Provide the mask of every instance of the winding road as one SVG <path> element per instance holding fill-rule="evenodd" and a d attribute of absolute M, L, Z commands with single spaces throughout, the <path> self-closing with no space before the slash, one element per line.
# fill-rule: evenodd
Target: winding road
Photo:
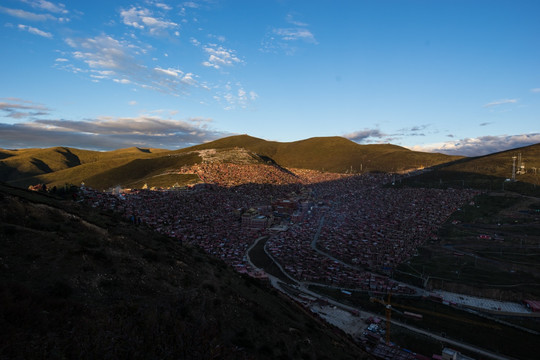
<path fill-rule="evenodd" d="M 249 264 L 254 268 L 264 272 L 267 276 L 272 286 L 284 294 L 297 300 L 301 300 L 297 296 L 281 286 L 284 283 L 278 277 L 268 273 L 266 270 L 254 264 L 250 255 L 251 251 L 262 241 L 264 241 L 263 248 L 266 255 L 279 269 L 284 277 L 288 278 L 298 292 L 324 301 L 343 310 L 353 313 L 357 313 L 363 319 L 373 316 L 378 318 L 379 314 L 373 313 L 341 303 L 308 289 L 308 285 L 313 285 L 336 288 L 328 285 L 310 282 L 301 282 L 289 275 L 283 268 L 268 252 L 265 245 L 268 238 L 267 236 L 257 238 L 252 245 L 246 250 L 246 257 Z M 392 319 L 390 323 L 405 328 L 416 333 L 424 335 L 446 344 L 470 351 L 483 357 L 498 360 L 506 360 L 514 358 L 497 354 L 470 344 L 444 337 L 438 334 L 409 325 Z M 320 234 L 324 221 L 324 215 L 320 221 L 318 229 L 311 244 L 312 248 L 321 254 L 352 268 L 356 268 L 330 256 L 322 251 L 316 248 L 316 243 Z"/>

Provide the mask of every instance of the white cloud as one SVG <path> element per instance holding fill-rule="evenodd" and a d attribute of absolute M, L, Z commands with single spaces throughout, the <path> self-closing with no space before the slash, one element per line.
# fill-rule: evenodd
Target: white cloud
<path fill-rule="evenodd" d="M 220 42 L 223 43 L 226 41 L 226 37 L 221 35 L 218 35 L 208 34 L 207 37 L 213 39 L 215 39 Z"/>
<path fill-rule="evenodd" d="M 501 105 L 506 104 L 517 103 L 518 100 L 516 99 L 502 99 L 500 100 L 493 101 L 489 103 L 488 103 L 483 106 L 485 108 Z"/>
<path fill-rule="evenodd" d="M 15 119 L 19 119 L 39 116 L 48 115 L 50 111 L 50 109 L 42 105 L 29 101 L 17 98 L 0 98 L 0 112 L 4 112 L 3 116 Z"/>
<path fill-rule="evenodd" d="M 47 38 L 52 38 L 53 36 L 51 33 L 43 31 L 37 28 L 30 26 L 19 24 L 18 27 L 20 29 L 28 32 L 35 35 L 41 36 Z"/>
<path fill-rule="evenodd" d="M 148 89 L 156 90 L 176 95 L 184 92 L 186 86 L 196 86 L 195 75 L 191 73 L 185 75 L 180 69 L 164 68 L 157 66 L 148 67 L 141 63 L 135 56 L 137 53 L 133 46 L 124 41 L 119 41 L 108 35 L 102 35 L 93 38 L 79 39 L 67 39 L 66 42 L 75 49 L 72 53 L 74 59 L 81 61 L 87 65 L 92 78 L 97 79 L 108 79 L 119 82 L 126 83 L 128 81 L 133 84 Z M 66 66 L 64 70 L 73 71 L 71 68 Z"/>
<path fill-rule="evenodd" d="M 94 38 L 89 38 L 80 40 L 68 39 L 66 41 L 70 46 L 84 50 L 73 52 L 73 56 L 77 59 L 83 60 L 91 68 L 98 68 L 109 69 L 113 71 L 128 72 L 139 72 L 144 67 L 137 63 L 124 44 L 110 36 L 102 35 Z"/>
<path fill-rule="evenodd" d="M 154 70 L 173 77 L 178 77 L 182 75 L 183 73 L 181 70 L 177 69 L 170 68 L 166 69 L 163 69 L 159 67 L 155 67 Z"/>
<path fill-rule="evenodd" d="M 176 120 L 164 119 L 158 116 L 141 115 L 137 117 L 102 117 L 95 119 L 79 121 L 61 120 L 37 120 L 29 122 L 14 124 L 0 124 L 0 142 L 5 147 L 10 148 L 65 146 L 102 150 L 108 150 L 133 146 L 176 149 L 203 143 L 227 135 L 226 133 L 212 130 L 208 128 L 208 124 L 211 120 L 198 118 L 183 120 Z"/>
<path fill-rule="evenodd" d="M 308 24 L 295 20 L 292 14 L 288 14 L 286 17 L 286 21 L 291 24 L 301 27 L 307 27 L 308 25 Z"/>
<path fill-rule="evenodd" d="M 365 129 L 342 135 L 348 139 L 360 143 L 368 143 L 373 142 L 372 139 L 381 139 L 387 137 L 388 135 L 383 133 L 378 129 Z"/>
<path fill-rule="evenodd" d="M 69 60 L 65 58 L 59 58 L 55 59 L 55 62 L 68 62 Z"/>
<path fill-rule="evenodd" d="M 317 44 L 318 43 L 314 35 L 308 28 L 308 24 L 306 23 L 295 20 L 290 13 L 286 18 L 287 23 L 294 25 L 294 27 L 279 27 L 273 28 L 267 32 L 261 43 L 261 47 L 260 50 L 264 52 L 284 52 L 289 55 L 293 55 L 302 43 Z"/>
<path fill-rule="evenodd" d="M 131 102 L 130 100 L 128 104 L 132 106 L 137 105 L 137 101 L 133 100 Z"/>
<path fill-rule="evenodd" d="M 151 35 L 158 35 L 166 33 L 167 30 L 177 28 L 179 25 L 171 21 L 154 16 L 152 12 L 148 9 L 137 7 L 132 7 L 127 10 L 121 10 L 120 15 L 124 24 L 141 30 L 146 29 Z"/>
<path fill-rule="evenodd" d="M 23 19 L 30 21 L 40 21 L 53 20 L 57 20 L 57 18 L 49 14 L 38 14 L 31 12 L 26 11 L 21 9 L 17 9 L 7 8 L 0 6 L 0 12 L 3 12 L 11 16 Z"/>
<path fill-rule="evenodd" d="M 164 3 L 155 3 L 155 6 L 162 9 L 167 11 L 172 10 L 172 9 L 173 8 L 168 5 Z"/>
<path fill-rule="evenodd" d="M 510 135 L 485 136 L 474 138 L 466 138 L 455 141 L 451 141 L 439 143 L 410 147 L 410 150 L 442 153 L 450 155 L 480 156 L 511 149 L 540 143 L 540 133 L 530 133 L 532 134 Z"/>
<path fill-rule="evenodd" d="M 223 66 L 231 66 L 235 64 L 242 63 L 244 62 L 237 57 L 234 50 L 230 50 L 220 46 L 213 44 L 203 47 L 204 50 L 209 56 L 208 60 L 202 63 L 205 66 L 214 68 L 219 69 Z"/>
<path fill-rule="evenodd" d="M 186 73 L 182 79 L 182 82 L 189 85 L 195 85 L 197 82 L 194 78 L 195 75 L 192 73 Z"/>
<path fill-rule="evenodd" d="M 532 91 L 530 92 L 536 93 L 540 93 L 540 88 L 534 88 L 530 90 Z"/>
<path fill-rule="evenodd" d="M 310 43 L 318 44 L 314 36 L 308 29 L 302 28 L 279 28 L 273 30 L 274 34 L 280 36 L 282 40 L 289 41 L 294 41 L 301 40 Z"/>
<path fill-rule="evenodd" d="M 233 110 L 239 108 L 246 108 L 259 97 L 254 91 L 247 92 L 239 82 L 234 84 L 229 82 L 223 86 L 223 90 L 217 91 L 213 98 L 218 102 L 224 103 L 224 110 Z"/>
<path fill-rule="evenodd" d="M 189 2 L 184 2 L 183 5 L 184 7 L 191 8 L 199 8 L 199 5 L 196 3 L 192 1 L 187 1 Z"/>
<path fill-rule="evenodd" d="M 70 12 L 66 9 L 64 4 L 55 4 L 51 2 L 43 0 L 21 0 L 21 1 L 30 5 L 35 8 L 36 8 L 48 11 L 54 13 L 62 14 L 66 14 Z"/>

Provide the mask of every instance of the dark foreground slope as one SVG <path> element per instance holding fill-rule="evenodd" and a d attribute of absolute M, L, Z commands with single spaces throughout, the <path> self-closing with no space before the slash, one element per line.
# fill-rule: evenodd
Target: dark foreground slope
<path fill-rule="evenodd" d="M 153 233 L 144 228 L 126 224 L 111 214 L 101 214 L 37 194 L 0 185 L 0 358 L 56 358 L 205 359 L 215 358 L 226 359 L 259 358 L 349 359 L 365 357 L 363 353 L 343 335 L 314 318 L 263 283 L 238 275 L 220 261 L 210 258 L 194 248 L 181 246 L 173 240 Z"/>
<path fill-rule="evenodd" d="M 246 135 L 239 135 L 221 139 L 200 145 L 180 150 L 178 152 L 190 151 L 204 149 L 242 148 L 270 158 L 283 167 L 301 168 L 342 173 L 352 171 L 357 173 L 367 171 L 398 172 L 445 163 L 462 158 L 458 156 L 450 156 L 441 154 L 417 152 L 398 146 L 389 144 L 361 145 L 342 137 L 319 137 L 287 143 L 283 142 L 268 141 Z"/>

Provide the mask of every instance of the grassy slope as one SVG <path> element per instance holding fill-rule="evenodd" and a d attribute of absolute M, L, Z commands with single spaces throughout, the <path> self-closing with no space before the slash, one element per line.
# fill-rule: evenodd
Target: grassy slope
<path fill-rule="evenodd" d="M 151 159 L 135 159 L 121 166 L 113 168 L 102 173 L 89 177 L 86 183 L 91 186 L 99 189 L 106 188 L 119 184 L 126 186 L 130 186 L 142 182 L 149 181 L 154 177 L 162 174 L 165 172 L 180 168 L 186 165 L 192 165 L 201 161 L 201 159 L 196 153 L 190 153 L 183 156 L 164 156 Z"/>
<path fill-rule="evenodd" d="M 26 149 L 13 151 L 1 150 L 6 158 L 0 160 L 0 181 L 5 181 L 18 186 L 26 187 L 30 184 L 45 183 L 51 186 L 60 186 L 66 183 L 78 184 L 102 172 L 116 168 L 136 159 L 142 159 L 156 157 L 165 154 L 167 150 L 131 148 L 104 152 L 57 147 L 45 149 Z"/>
<path fill-rule="evenodd" d="M 314 138 L 288 143 L 267 141 L 245 135 L 228 137 L 212 142 L 176 151 L 132 148 L 106 152 L 91 151 L 60 147 L 45 149 L 0 150 L 0 181 L 5 181 L 15 185 L 25 187 L 32 184 L 45 183 L 51 186 L 60 186 L 66 183 L 78 184 L 83 181 L 91 186 L 102 189 L 117 185 L 130 186 L 154 180 L 158 184 L 169 182 L 164 178 L 158 181 L 155 177 L 175 167 L 181 167 L 183 163 L 164 159 L 168 155 L 186 154 L 194 150 L 243 148 L 273 160 L 281 166 L 338 172 L 355 171 L 396 171 L 437 164 L 455 159 L 444 155 L 414 152 L 396 145 L 360 145 L 341 137 Z M 184 183 L 184 178 L 173 179 Z M 194 163 L 189 159 L 186 165 Z"/>
<path fill-rule="evenodd" d="M 359 172 L 361 168 L 365 171 L 398 171 L 421 166 L 429 166 L 454 160 L 458 158 L 439 154 L 424 153 L 416 152 L 397 146 L 388 144 L 380 145 L 360 145 L 341 137 L 320 137 L 287 143 L 268 141 L 244 135 L 238 135 L 177 151 L 181 152 L 201 149 L 238 147 L 245 148 L 258 154 L 270 157 L 282 166 L 287 167 L 305 168 L 335 172 L 342 172 L 349 171 L 352 166 L 353 171 Z"/>
<path fill-rule="evenodd" d="M 39 356 L 45 358 L 161 358 L 165 359 L 192 358 L 242 359 L 247 358 L 295 358 L 342 359 L 365 358 L 364 354 L 344 336 L 310 316 L 301 308 L 285 299 L 264 283 L 237 274 L 220 261 L 209 257 L 194 248 L 181 246 L 173 240 L 125 223 L 116 217 L 80 207 L 75 203 L 61 203 L 37 193 L 0 185 L 0 358 L 7 359 Z"/>
<path fill-rule="evenodd" d="M 145 183 L 155 182 L 154 186 L 166 186 L 170 182 L 186 183 L 195 180 L 179 177 L 158 179 L 158 176 L 176 166 L 181 166 L 181 162 L 175 163 L 160 158 L 170 155 L 185 154 L 195 150 L 243 148 L 273 160 L 281 166 L 288 167 L 305 168 L 335 172 L 386 171 L 398 171 L 425 166 L 441 165 L 440 170 L 429 174 L 420 182 L 447 181 L 448 186 L 463 185 L 464 180 L 468 185 L 494 189 L 502 187 L 502 180 L 511 176 L 512 156 L 521 152 L 523 160 L 527 164 L 528 174 L 516 176 L 522 182 L 540 185 L 540 144 L 476 158 L 461 158 L 437 154 L 416 152 L 394 145 L 360 145 L 341 137 L 321 137 L 286 143 L 274 142 L 243 135 L 225 138 L 188 148 L 174 151 L 158 149 L 145 149 L 133 148 L 104 152 L 91 151 L 60 147 L 45 149 L 0 150 L 0 180 L 24 187 L 41 182 L 51 186 L 69 183 L 77 184 L 84 181 L 97 188 L 106 188 L 120 184 L 126 186 L 140 186 Z M 532 167 L 537 167 L 539 175 L 533 175 Z"/>
<path fill-rule="evenodd" d="M 405 185 L 427 187 L 466 187 L 491 190 L 505 190 L 531 196 L 540 196 L 540 144 L 524 147 L 478 157 L 461 159 L 454 162 L 437 166 L 435 170 L 402 180 Z M 522 160 L 526 166 L 527 174 L 516 174 L 517 183 L 504 181 L 512 177 L 512 157 L 517 155 L 522 153 Z M 535 175 L 533 167 L 538 168 Z"/>
<path fill-rule="evenodd" d="M 63 147 L 52 147 L 54 148 L 38 149 L 4 150 L 0 150 L 0 160 L 4 167 L 9 168 L 22 175 L 31 175 L 47 173 L 61 170 L 84 164 L 123 158 L 136 158 L 152 156 L 152 154 L 164 151 L 159 149 L 142 149 L 136 148 L 122 149 L 114 151 L 104 152 L 85 150 Z M 0 180 L 5 181 L 11 179 L 5 177 L 6 174 L 2 172 Z"/>
<path fill-rule="evenodd" d="M 493 176 L 504 178 L 511 178 L 512 174 L 512 157 L 521 153 L 522 159 L 526 166 L 527 174 L 516 176 L 516 180 L 533 183 L 538 183 L 540 176 L 540 144 L 509 150 L 479 157 L 464 159 L 441 169 L 445 171 L 464 172 Z M 537 176 L 534 175 L 533 167 L 537 167 Z M 516 164 L 517 167 L 517 159 Z"/>
<path fill-rule="evenodd" d="M 79 157 L 68 148 L 55 147 L 46 149 L 26 149 L 8 152 L 10 156 L 0 160 L 0 180 L 6 181 L 22 177 L 43 174 L 61 170 L 81 164 Z"/>

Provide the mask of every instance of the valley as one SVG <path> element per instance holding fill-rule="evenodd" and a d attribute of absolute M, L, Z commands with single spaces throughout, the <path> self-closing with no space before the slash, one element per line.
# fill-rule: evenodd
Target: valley
<path fill-rule="evenodd" d="M 540 295 L 537 261 L 540 223 L 537 209 L 540 202 L 533 184 L 523 183 L 524 193 L 486 189 L 481 181 L 451 187 L 445 164 L 411 173 L 355 171 L 334 172 L 322 171 L 322 164 L 300 168 L 285 166 L 271 157 L 281 151 L 278 145 L 240 136 L 192 149 L 172 152 L 134 149 L 122 152 L 126 158 L 72 151 L 80 160 L 67 163 L 58 160 L 59 151 L 33 152 L 33 158 L 53 164 L 39 167 L 41 174 L 18 176 L 29 167 L 14 155 L 6 158 L 14 169 L 2 172 L 12 185 L 46 181 L 41 185 L 32 187 L 37 195 L 48 195 L 52 204 L 62 196 L 71 208 L 105 215 L 130 234 L 152 232 L 172 241 L 172 248 L 197 249 L 214 260 L 198 260 L 222 265 L 256 283 L 267 291 L 274 291 L 300 307 L 315 320 L 336 326 L 360 348 L 373 355 L 413 359 L 416 354 L 435 355 L 447 348 L 456 349 L 472 358 L 535 358 L 539 316 L 525 305 L 536 302 Z M 61 286 L 76 294 L 96 291 L 101 296 L 119 296 L 117 290 L 111 292 L 107 286 L 124 283 L 126 274 L 122 264 L 114 272 L 105 267 L 93 288 L 65 277 Z M 96 260 L 111 258 L 109 246 L 81 234 L 80 239 Z M 143 262 L 162 262 L 167 255 L 157 253 L 141 241 Z M 182 285 L 179 294 L 194 286 L 201 286 L 212 293 L 220 286 L 216 279 Z M 240 335 L 240 352 L 267 347 L 259 339 L 250 338 L 248 347 L 245 335 Z M 62 235 L 64 226 L 43 218 L 48 225 L 38 225 Z M 6 238 L 19 233 L 20 226 L 4 225 Z M 102 238 L 114 231 L 107 225 L 98 229 Z M 40 224 L 40 215 L 31 215 L 31 223 Z M 183 256 L 169 261 L 174 272 L 173 261 L 185 263 Z M 231 345 L 230 337 L 219 340 Z M 82 182 L 73 186 L 65 180 Z M 288 165 L 298 160 L 282 160 Z M 8 186 L 8 193 L 19 192 Z M 217 295 L 213 302 L 224 301 Z M 500 181 L 493 175 L 491 183 Z M 259 320 L 268 318 L 260 313 Z"/>

